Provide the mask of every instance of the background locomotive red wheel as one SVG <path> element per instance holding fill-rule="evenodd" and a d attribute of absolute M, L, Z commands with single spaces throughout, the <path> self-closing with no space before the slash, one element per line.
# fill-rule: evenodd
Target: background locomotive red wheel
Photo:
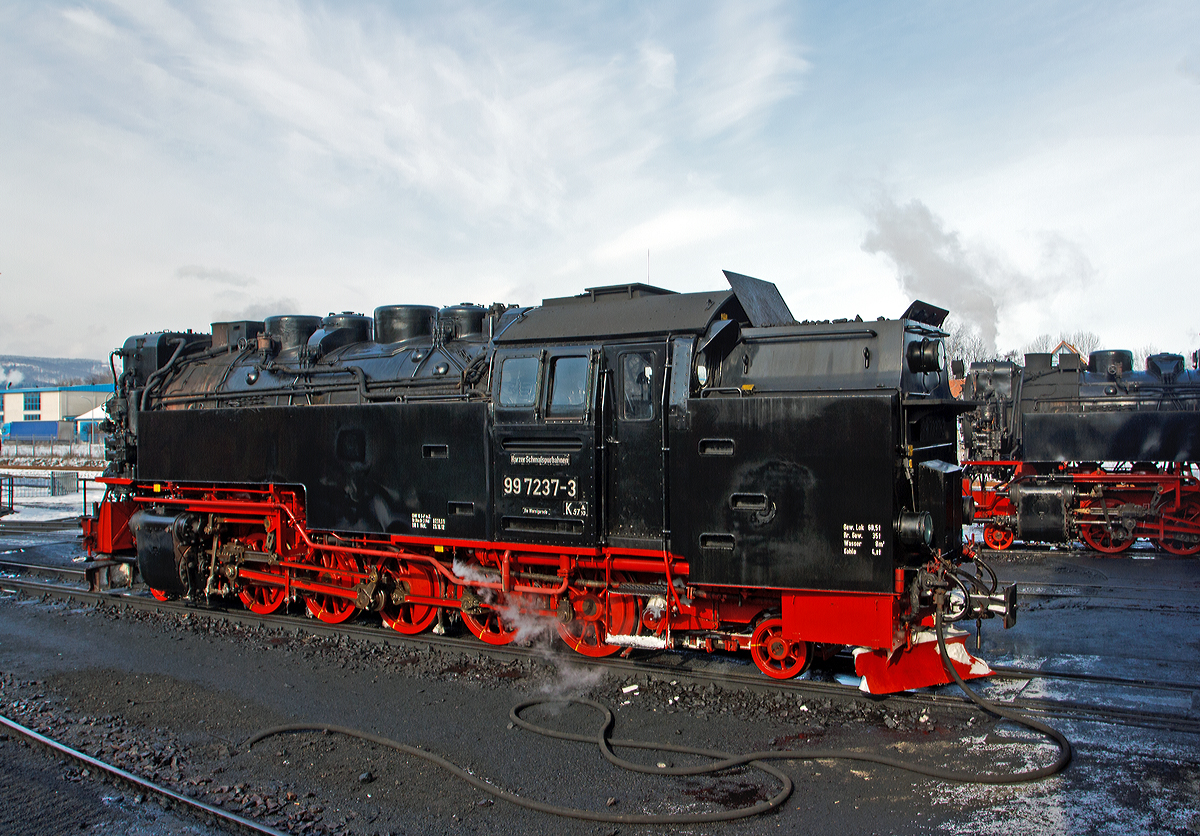
<path fill-rule="evenodd" d="M 436 580 L 431 569 L 417 562 L 386 559 L 380 565 L 380 570 L 394 576 L 397 581 L 397 589 L 406 594 L 430 598 L 436 596 Z M 416 635 L 429 628 L 437 616 L 437 607 L 421 604 L 394 604 L 389 601 L 380 611 L 382 620 L 385 625 L 403 634 Z"/>
<path fill-rule="evenodd" d="M 275 612 L 285 603 L 286 591 L 283 586 L 276 586 L 253 584 L 241 585 L 238 591 L 239 598 L 247 609 L 257 614 L 267 615 Z M 254 551 L 266 551 L 266 534 L 257 532 L 240 540 L 248 548 Z M 256 571 L 279 575 L 282 582 L 284 576 L 284 571 L 266 564 L 253 566 Z"/>
<path fill-rule="evenodd" d="M 786 640 L 783 636 L 783 623 L 781 618 L 769 618 L 759 624 L 752 635 L 750 649 L 753 660 L 759 669 L 772 678 L 781 679 L 793 678 L 803 672 L 811 661 L 811 648 L 807 642 Z"/>
<path fill-rule="evenodd" d="M 984 529 L 984 541 L 987 546 L 995 550 L 1005 550 L 1011 546 L 1015 538 L 1013 532 L 1003 529 L 997 528 L 987 523 Z"/>
<path fill-rule="evenodd" d="M 166 601 L 171 600 L 172 596 L 164 591 L 153 588 L 149 588 L 149 591 L 153 598 L 160 601 Z"/>
<path fill-rule="evenodd" d="M 591 657 L 605 657 L 621 651 L 622 647 L 607 644 L 606 638 L 608 634 L 623 635 L 630 634 L 638 624 L 638 607 L 636 598 L 624 595 L 610 595 L 605 590 L 592 588 L 584 589 L 569 588 L 567 592 L 573 615 L 572 621 L 566 624 L 557 622 L 558 632 L 565 643 L 575 651 Z M 624 578 L 614 575 L 613 581 L 618 583 Z M 596 579 L 602 579 L 602 573 L 596 573 Z"/>
<path fill-rule="evenodd" d="M 503 621 L 499 613 L 489 607 L 479 614 L 470 614 L 465 611 L 461 613 L 463 620 L 469 631 L 475 636 L 486 643 L 499 646 L 511 643 L 515 638 L 518 632 L 518 628 L 509 628 Z"/>
<path fill-rule="evenodd" d="M 1111 554 L 1117 554 L 1125 551 L 1132 546 L 1137 537 L 1125 536 L 1123 529 L 1108 530 L 1103 523 L 1092 523 L 1081 526 L 1080 533 L 1081 537 L 1091 548 L 1102 553 Z M 1100 503 L 1107 503 L 1107 512 L 1110 517 L 1118 517 L 1123 503 L 1110 501 L 1101 499 Z M 1101 504 L 1100 509 L 1102 513 L 1105 505 Z"/>
<path fill-rule="evenodd" d="M 305 602 L 308 612 L 314 617 L 324 622 L 333 624 L 345 622 L 357 611 L 355 599 L 317 593 L 310 593 Z M 354 586 L 354 581 L 344 573 L 358 572 L 356 562 L 349 556 L 337 553 L 323 552 L 317 559 L 320 566 L 327 570 L 317 575 L 317 581 L 323 584 L 345 587 L 349 590 Z"/>
<path fill-rule="evenodd" d="M 1200 541 L 1194 541 L 1177 534 L 1168 534 L 1161 538 L 1155 538 L 1155 542 L 1168 553 L 1181 556 L 1188 556 L 1200 553 Z M 1179 521 L 1196 525 L 1200 524 L 1200 503 L 1194 503 L 1183 506 L 1174 518 Z"/>

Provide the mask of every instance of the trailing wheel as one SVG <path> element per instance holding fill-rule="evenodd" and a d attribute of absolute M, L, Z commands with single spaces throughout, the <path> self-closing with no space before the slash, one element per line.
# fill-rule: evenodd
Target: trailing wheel
<path fill-rule="evenodd" d="M 811 648 L 808 642 L 787 640 L 783 636 L 783 623 L 781 618 L 767 618 L 759 624 L 752 635 L 750 646 L 751 655 L 758 668 L 767 675 L 776 679 L 790 679 L 802 673 L 808 666 L 811 660 Z"/>
<path fill-rule="evenodd" d="M 584 655 L 599 658 L 619 652 L 623 648 L 605 642 L 608 635 L 627 635 L 633 632 L 638 623 L 637 599 L 633 596 L 610 594 L 607 589 L 581 586 L 569 588 L 560 606 L 560 618 L 557 626 L 560 637 L 572 649 Z M 604 573 L 593 573 L 596 577 L 586 576 L 578 580 L 601 580 Z M 615 575 L 612 580 L 618 584 L 622 579 Z"/>
<path fill-rule="evenodd" d="M 354 599 L 331 594 L 309 593 L 305 601 L 308 612 L 314 617 L 326 623 L 337 624 L 347 620 L 358 610 Z M 317 563 L 324 569 L 317 576 L 316 581 L 321 584 L 343 587 L 350 591 L 355 585 L 354 580 L 348 573 L 358 572 L 357 566 L 353 558 L 339 553 L 323 552 L 317 557 Z"/>
<path fill-rule="evenodd" d="M 984 540 L 986 545 L 990 548 L 996 550 L 1004 550 L 1009 548 L 1013 543 L 1015 538 L 1013 532 L 995 527 L 990 524 L 986 524 L 984 530 Z"/>
<path fill-rule="evenodd" d="M 1096 551 L 1107 554 L 1117 554 L 1125 551 L 1131 547 L 1137 537 L 1128 534 L 1122 526 L 1109 524 L 1107 528 L 1103 521 L 1081 525 L 1080 534 L 1083 540 Z M 1093 519 L 1099 510 L 1101 520 L 1105 515 L 1111 520 L 1119 520 L 1122 502 L 1101 499 L 1099 507 L 1095 505 L 1089 506 L 1093 512 Z"/>
<path fill-rule="evenodd" d="M 281 585 L 277 586 L 265 584 L 239 584 L 238 597 L 247 609 L 256 614 L 267 615 L 274 613 L 285 603 L 286 589 L 284 585 L 284 571 L 269 564 L 254 564 L 254 570 L 267 574 L 271 574 L 280 576 Z M 255 533 L 240 540 L 250 551 L 266 551 L 266 535 L 262 533 Z"/>
<path fill-rule="evenodd" d="M 408 596 L 432 598 L 437 596 L 436 579 L 431 569 L 417 561 L 390 559 L 380 561 L 380 572 L 391 575 L 397 584 L 380 612 L 383 623 L 390 628 L 407 635 L 416 635 L 429 628 L 437 617 L 437 607 L 431 605 L 407 603 L 404 599 Z"/>
<path fill-rule="evenodd" d="M 1165 535 L 1161 538 L 1155 538 L 1155 542 L 1168 553 L 1181 556 L 1190 556 L 1200 553 L 1200 536 L 1173 532 Z M 1200 503 L 1186 504 L 1181 508 L 1178 514 L 1172 517 L 1172 523 L 1181 524 L 1200 531 Z"/>

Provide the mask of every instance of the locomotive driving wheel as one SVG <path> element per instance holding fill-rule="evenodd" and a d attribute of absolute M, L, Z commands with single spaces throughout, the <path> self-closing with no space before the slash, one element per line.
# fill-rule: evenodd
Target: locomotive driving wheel
<path fill-rule="evenodd" d="M 509 644 L 515 639 L 518 632 L 518 627 L 510 627 L 505 624 L 499 612 L 486 605 L 481 605 L 479 613 L 471 613 L 464 609 L 461 613 L 462 618 L 469 631 L 477 638 L 489 644 L 499 646 Z"/>
<path fill-rule="evenodd" d="M 380 562 L 380 572 L 392 575 L 396 581 L 396 588 L 380 612 L 384 625 L 406 635 L 416 635 L 429 628 L 437 616 L 437 606 L 407 603 L 402 600 L 409 595 L 426 598 L 437 597 L 436 579 L 431 569 L 416 561 L 387 558 Z M 402 602 L 396 603 L 398 597 Z"/>
<path fill-rule="evenodd" d="M 621 646 L 607 644 L 606 639 L 607 635 L 629 635 L 638 624 L 638 611 L 637 600 L 633 596 L 610 594 L 607 589 L 592 587 L 570 587 L 561 605 L 562 616 L 557 625 L 559 635 L 567 645 L 577 652 L 590 657 L 605 657 L 621 651 Z M 603 573 L 597 572 L 580 576 L 580 580 L 602 580 Z M 614 583 L 619 583 L 625 579 L 615 573 L 612 578 Z M 562 617 L 570 617 L 564 624 Z"/>
<path fill-rule="evenodd" d="M 1169 553 L 1180 556 L 1188 556 L 1200 553 L 1200 539 L 1193 535 L 1170 533 L 1161 538 L 1155 538 L 1155 543 Z M 1182 507 L 1177 515 L 1172 516 L 1174 520 L 1194 527 L 1200 525 L 1200 502 L 1193 502 Z"/>
<path fill-rule="evenodd" d="M 762 621 L 756 628 L 752 636 L 750 646 L 751 655 L 757 667 L 765 674 L 776 679 L 790 679 L 800 674 L 809 666 L 812 654 L 809 642 L 787 640 L 783 635 L 783 623 L 781 618 L 773 617 Z"/>
<path fill-rule="evenodd" d="M 314 617 L 326 623 L 336 624 L 347 621 L 357 610 L 355 599 L 329 594 L 309 593 L 305 600 L 308 612 Z M 331 552 L 322 552 L 316 560 L 323 569 L 317 576 L 317 582 L 328 585 L 344 587 L 348 590 L 354 588 L 354 580 L 345 573 L 353 573 L 359 571 L 352 556 Z"/>
<path fill-rule="evenodd" d="M 1014 541 L 1015 537 L 1011 531 L 994 527 L 990 524 L 986 524 L 984 530 L 984 540 L 986 545 L 990 548 L 996 550 L 1004 550 L 1009 548 Z"/>
<path fill-rule="evenodd" d="M 286 590 L 284 586 L 252 584 L 241 584 L 238 590 L 238 595 L 244 606 L 253 613 L 264 615 L 275 613 L 284 603 L 286 598 Z M 255 533 L 241 539 L 242 544 L 252 551 L 266 551 L 266 533 Z M 255 571 L 271 574 L 278 574 L 282 582 L 284 575 L 283 570 L 266 564 L 254 566 Z"/>
<path fill-rule="evenodd" d="M 1120 554 L 1132 546 L 1137 537 L 1127 534 L 1123 527 L 1110 525 L 1106 526 L 1103 522 L 1080 525 L 1080 534 L 1083 540 L 1096 551 L 1107 554 Z M 1119 519 L 1122 503 L 1118 501 L 1111 502 L 1101 498 L 1099 508 L 1095 505 L 1089 506 L 1094 511 L 1099 510 L 1102 516 L 1107 516 L 1110 520 L 1115 517 Z"/>

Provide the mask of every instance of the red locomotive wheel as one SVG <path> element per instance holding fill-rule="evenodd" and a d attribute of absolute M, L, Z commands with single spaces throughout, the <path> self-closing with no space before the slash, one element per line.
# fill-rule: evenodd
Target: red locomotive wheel
<path fill-rule="evenodd" d="M 1090 547 L 1099 552 L 1107 554 L 1118 554 L 1124 552 L 1132 546 L 1137 537 L 1126 536 L 1123 530 L 1107 530 L 1103 523 L 1082 525 L 1080 531 L 1081 537 Z M 1110 502 L 1107 506 L 1107 511 L 1110 516 L 1118 516 L 1123 502 Z"/>
<path fill-rule="evenodd" d="M 758 668 L 767 675 L 776 679 L 790 679 L 802 673 L 811 661 L 811 650 L 808 642 L 787 640 L 783 636 L 783 624 L 781 618 L 771 618 L 765 620 L 758 625 L 752 636 L 750 646 L 751 655 Z"/>
<path fill-rule="evenodd" d="M 383 623 L 390 628 L 407 635 L 416 635 L 429 628 L 437 616 L 437 608 L 430 605 L 405 603 L 397 605 L 389 601 L 380 611 Z M 436 580 L 431 569 L 417 562 L 411 561 L 393 561 L 389 559 L 381 566 L 381 570 L 394 575 L 398 581 L 397 589 L 407 595 L 431 598 L 436 596 Z"/>
<path fill-rule="evenodd" d="M 1190 556 L 1200 553 L 1200 540 L 1193 540 L 1186 535 L 1171 533 L 1161 538 L 1155 538 L 1155 542 L 1168 553 L 1180 556 Z M 1174 519 L 1178 521 L 1200 526 L 1200 503 L 1192 505 L 1185 505 Z"/>
<path fill-rule="evenodd" d="M 286 589 L 282 586 L 250 584 L 240 586 L 238 593 L 239 598 L 247 609 L 256 614 L 267 615 L 274 613 L 286 602 Z M 253 534 L 241 540 L 250 550 L 261 551 L 266 550 L 266 534 Z M 283 580 L 283 571 L 266 564 L 255 564 L 253 568 L 257 571 L 279 575 Z"/>
<path fill-rule="evenodd" d="M 470 614 L 465 611 L 461 613 L 463 620 L 469 631 L 477 638 L 491 645 L 507 645 L 514 640 L 518 632 L 518 628 L 510 628 L 504 624 L 500 614 L 489 607 L 478 615 Z"/>
<path fill-rule="evenodd" d="M 1013 543 L 1015 538 L 1013 532 L 1003 529 L 997 528 L 987 523 L 984 529 L 984 540 L 986 545 L 990 548 L 996 550 L 1004 550 L 1009 548 Z"/>
<path fill-rule="evenodd" d="M 149 591 L 152 597 L 159 601 L 166 601 L 171 600 L 172 596 L 166 592 L 153 588 L 149 588 Z"/>
<path fill-rule="evenodd" d="M 256 585 L 244 586 L 238 590 L 239 598 L 247 609 L 256 614 L 266 615 L 274 613 L 284 604 L 286 597 L 286 590 L 282 587 Z"/>
<path fill-rule="evenodd" d="M 557 622 L 558 633 L 565 643 L 574 650 L 584 655 L 597 658 L 609 656 L 622 650 L 620 646 L 607 644 L 606 638 L 608 634 L 629 635 L 638 624 L 637 598 L 625 595 L 611 595 L 601 589 L 580 589 L 572 588 L 567 591 L 574 618 L 568 623 Z M 620 578 L 614 575 L 613 580 L 619 582 Z"/>
<path fill-rule="evenodd" d="M 334 595 L 310 593 L 305 601 L 308 612 L 314 617 L 326 623 L 337 624 L 348 620 L 357 610 L 355 600 Z M 342 573 L 357 572 L 357 566 L 352 557 L 336 553 L 322 552 L 318 558 L 318 563 L 327 570 L 320 573 L 317 577 L 317 582 L 351 589 L 354 585 L 354 580 Z"/>

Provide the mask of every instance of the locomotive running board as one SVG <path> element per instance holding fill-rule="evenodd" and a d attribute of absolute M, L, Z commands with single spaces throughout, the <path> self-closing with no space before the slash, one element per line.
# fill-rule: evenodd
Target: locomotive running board
<path fill-rule="evenodd" d="M 904 647 L 892 652 L 857 647 L 854 651 L 856 673 L 862 677 L 859 689 L 871 694 L 887 694 L 919 688 L 948 684 L 952 680 L 943 666 L 935 632 L 924 630 L 914 635 L 911 647 Z M 973 679 L 991 675 L 992 671 L 986 662 L 971 655 L 964 644 L 969 633 L 957 631 L 947 631 L 946 641 L 947 655 L 962 679 Z"/>

